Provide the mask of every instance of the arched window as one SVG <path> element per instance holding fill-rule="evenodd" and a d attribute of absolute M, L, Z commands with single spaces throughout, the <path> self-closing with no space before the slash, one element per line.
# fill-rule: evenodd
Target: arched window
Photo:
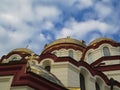
<path fill-rule="evenodd" d="M 48 60 L 43 62 L 44 69 L 50 72 L 51 70 L 51 61 Z"/>
<path fill-rule="evenodd" d="M 93 60 L 92 53 L 89 53 L 88 55 L 88 59 L 89 63 L 92 63 Z"/>
<path fill-rule="evenodd" d="M 18 58 L 17 57 L 13 57 L 10 61 L 11 62 L 18 61 Z"/>
<path fill-rule="evenodd" d="M 51 67 L 49 66 L 45 66 L 45 70 L 49 71 L 50 73 Z"/>
<path fill-rule="evenodd" d="M 103 47 L 103 52 L 104 56 L 110 56 L 110 52 L 108 47 Z"/>
<path fill-rule="evenodd" d="M 69 56 L 73 58 L 73 50 L 69 50 Z"/>
<path fill-rule="evenodd" d="M 85 79 L 83 75 L 81 73 L 80 75 L 80 86 L 81 90 L 86 90 L 85 87 Z"/>
<path fill-rule="evenodd" d="M 98 83 L 96 82 L 95 84 L 96 90 L 100 90 L 100 87 Z"/>
<path fill-rule="evenodd" d="M 55 51 L 52 53 L 56 55 L 58 53 Z"/>

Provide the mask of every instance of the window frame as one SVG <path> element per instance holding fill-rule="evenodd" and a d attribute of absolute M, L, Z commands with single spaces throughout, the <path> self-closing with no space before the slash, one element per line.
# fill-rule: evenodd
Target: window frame
<path fill-rule="evenodd" d="M 96 90 L 100 90 L 100 86 L 98 82 L 95 82 L 95 88 Z"/>
<path fill-rule="evenodd" d="M 111 55 L 110 52 L 109 47 L 105 46 L 103 48 L 103 55 L 106 56 L 110 56 Z"/>
<path fill-rule="evenodd" d="M 80 89 L 82 90 L 86 90 L 85 79 L 84 75 L 81 73 L 80 74 Z"/>
<path fill-rule="evenodd" d="M 73 58 L 74 57 L 74 53 L 73 50 L 69 50 L 68 55 L 69 53 L 69 57 Z"/>

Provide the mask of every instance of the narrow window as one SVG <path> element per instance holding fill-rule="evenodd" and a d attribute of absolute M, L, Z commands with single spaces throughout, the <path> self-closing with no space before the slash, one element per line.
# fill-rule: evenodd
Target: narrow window
<path fill-rule="evenodd" d="M 51 70 L 51 61 L 47 60 L 48 61 L 44 61 L 43 64 L 44 69 L 50 72 Z"/>
<path fill-rule="evenodd" d="M 100 90 L 100 87 L 98 83 L 96 82 L 95 84 L 96 90 Z"/>
<path fill-rule="evenodd" d="M 69 56 L 73 58 L 73 50 L 69 50 Z"/>
<path fill-rule="evenodd" d="M 110 52 L 108 47 L 103 47 L 103 52 L 104 56 L 110 56 Z"/>
<path fill-rule="evenodd" d="M 92 63 L 93 60 L 92 53 L 89 53 L 88 55 L 88 59 L 89 63 Z"/>
<path fill-rule="evenodd" d="M 83 75 L 81 73 L 80 75 L 80 86 L 81 90 L 86 90 L 85 87 L 85 79 Z"/>
<path fill-rule="evenodd" d="M 45 70 L 49 71 L 50 73 L 51 67 L 49 66 L 45 66 Z"/>

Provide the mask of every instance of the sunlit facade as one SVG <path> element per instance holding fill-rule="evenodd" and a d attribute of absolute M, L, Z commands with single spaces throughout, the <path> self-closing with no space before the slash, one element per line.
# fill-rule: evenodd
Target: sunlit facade
<path fill-rule="evenodd" d="M 86 45 L 85 41 L 82 41 L 74 39 L 73 39 L 69 37 L 65 38 L 62 38 L 54 41 L 49 44 L 45 45 L 44 49 L 40 55 L 35 54 L 34 52 L 26 48 L 18 48 L 13 50 L 7 54 L 1 57 L 0 64 L 0 88 L 2 88 L 2 90 L 65 90 L 69 89 L 70 90 L 120 90 L 120 43 L 111 39 L 107 38 L 98 38 L 94 40 L 88 45 Z"/>

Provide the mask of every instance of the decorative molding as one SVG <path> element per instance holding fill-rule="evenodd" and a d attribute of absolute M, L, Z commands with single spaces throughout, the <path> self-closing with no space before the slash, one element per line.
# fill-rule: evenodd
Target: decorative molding
<path fill-rule="evenodd" d="M 75 44 L 71 43 L 59 43 L 61 44 L 56 44 L 49 47 L 45 49 L 42 53 L 43 54 L 52 52 L 54 50 L 66 49 L 70 49 L 70 48 L 75 50 L 79 50 L 83 52 L 83 51 L 85 47 Z"/>
<path fill-rule="evenodd" d="M 6 78 L 2 77 L 4 78 L 0 78 L 0 82 L 6 82 L 10 80 L 10 78 Z"/>
<path fill-rule="evenodd" d="M 22 64 L 18 63 L 20 64 L 10 64 L 12 65 L 8 64 L 4 64 L 0 65 L 0 76 L 6 76 L 13 75 L 14 77 L 12 83 L 12 87 L 17 86 L 29 86 L 37 90 L 48 90 L 48 88 L 52 90 L 67 90 L 66 88 L 53 83 L 48 80 L 47 80 L 40 76 L 31 72 L 26 72 L 26 64 Z"/>

